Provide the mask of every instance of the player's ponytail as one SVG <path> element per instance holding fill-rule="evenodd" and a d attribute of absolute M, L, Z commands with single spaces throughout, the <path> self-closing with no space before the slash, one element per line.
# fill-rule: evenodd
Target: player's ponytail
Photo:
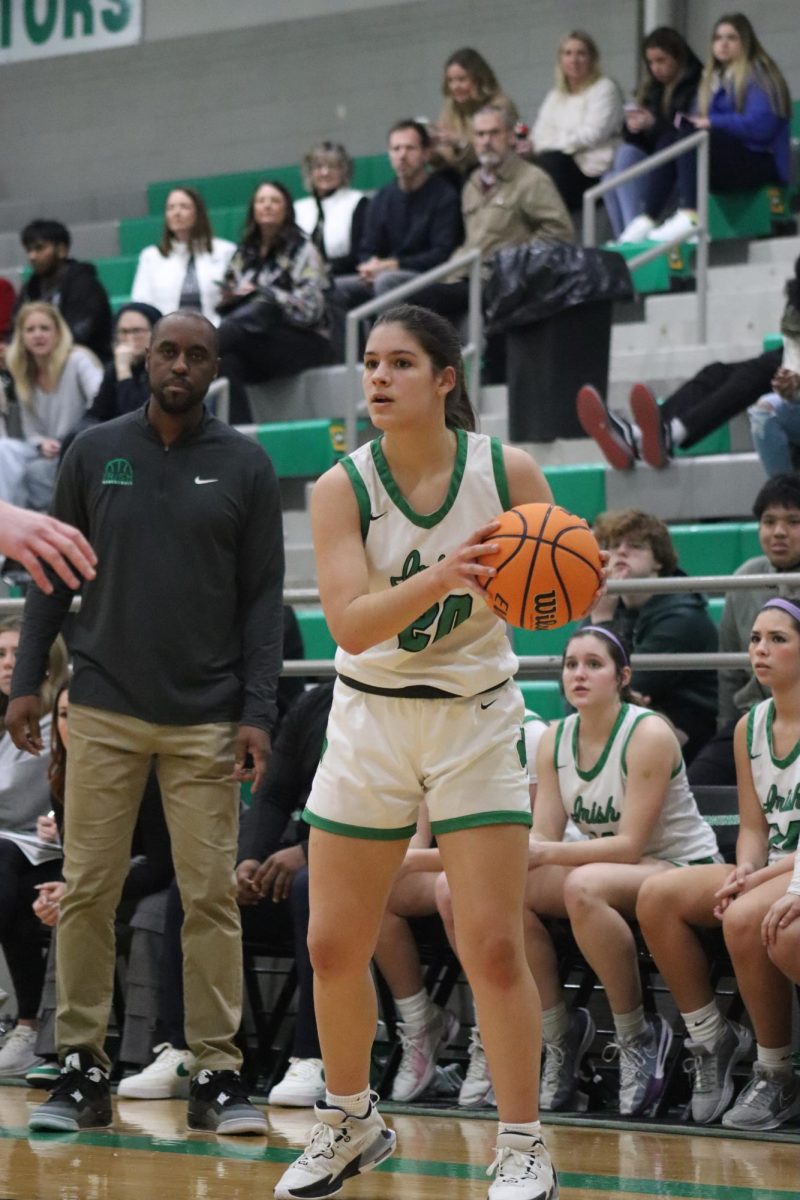
<path fill-rule="evenodd" d="M 450 428 L 474 431 L 476 427 L 476 418 L 467 392 L 460 341 L 455 327 L 446 319 L 424 307 L 407 304 L 401 304 L 389 309 L 380 316 L 374 325 L 397 324 L 404 328 L 420 345 L 431 360 L 436 370 L 441 371 L 449 366 L 454 368 L 456 375 L 455 385 L 445 398 L 445 423 Z"/>

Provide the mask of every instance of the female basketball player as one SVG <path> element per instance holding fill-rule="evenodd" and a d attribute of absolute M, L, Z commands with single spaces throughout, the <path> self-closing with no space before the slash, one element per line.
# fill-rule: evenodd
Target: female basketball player
<path fill-rule="evenodd" d="M 370 1055 L 378 1014 L 369 969 L 387 897 L 406 850 L 423 793 L 452 890 L 460 956 L 473 989 L 497 1098 L 500 1123 L 490 1200 L 556 1200 L 559 1185 L 537 1122 L 540 1031 L 538 995 L 523 954 L 522 915 L 530 808 L 525 770 L 519 748 L 523 710 L 521 694 L 511 679 L 516 666 L 503 626 L 482 600 L 479 586 L 494 572 L 479 561 L 492 544 L 493 516 L 515 504 L 551 500 L 547 483 L 528 455 L 477 433 L 465 389 L 458 336 L 449 323 L 421 307 L 401 306 L 382 315 L 370 334 L 364 359 L 363 385 L 371 419 L 382 435 L 324 474 L 313 489 L 312 520 L 321 603 L 337 645 L 337 681 L 323 756 L 304 815 L 312 827 L 309 856 L 311 908 L 309 942 L 315 973 L 315 1001 L 328 1091 L 307 1148 L 277 1184 L 276 1197 L 331 1196 L 347 1178 L 371 1169 L 393 1152 L 396 1135 L 384 1125 L 369 1086 Z"/>
<path fill-rule="evenodd" d="M 539 779 L 525 903 L 529 911 L 526 932 L 527 956 L 541 993 L 545 1053 L 540 1101 L 543 1111 L 570 1107 L 582 1058 L 594 1039 L 594 1025 L 587 1009 L 566 1010 L 554 947 L 541 917 L 568 917 L 578 946 L 605 988 L 617 1036 L 610 1049 L 620 1059 L 620 1112 L 626 1116 L 646 1112 L 657 1102 L 664 1085 L 664 1065 L 673 1035 L 661 1016 L 644 1014 L 636 945 L 629 921 L 634 915 L 637 896 L 645 880 L 675 864 L 721 861 L 713 831 L 700 815 L 688 784 L 678 739 L 665 718 L 630 702 L 630 668 L 625 649 L 615 634 L 601 626 L 587 626 L 570 638 L 563 657 L 562 680 L 567 699 L 577 711 L 544 732 L 538 755 Z M 582 840 L 562 841 L 568 817 L 586 837 Z"/>
<path fill-rule="evenodd" d="M 762 920 L 786 890 L 800 831 L 800 606 L 777 597 L 763 606 L 754 623 L 749 650 L 755 678 L 773 695 L 755 706 L 738 723 L 734 737 L 740 816 L 735 868 L 715 865 L 686 873 L 670 872 L 646 883 L 636 913 L 658 968 L 670 988 L 686 1024 L 694 1072 L 692 1119 L 706 1125 L 723 1115 L 723 1126 L 754 1130 L 775 1128 L 800 1111 L 800 1087 L 792 1069 L 790 982 L 771 960 L 762 936 Z M 717 1005 L 697 928 L 719 927 L 720 920 L 741 993 L 756 1034 L 757 1057 L 752 1078 L 733 1107 L 733 1068 L 753 1046 L 750 1031 L 723 1017 Z"/>

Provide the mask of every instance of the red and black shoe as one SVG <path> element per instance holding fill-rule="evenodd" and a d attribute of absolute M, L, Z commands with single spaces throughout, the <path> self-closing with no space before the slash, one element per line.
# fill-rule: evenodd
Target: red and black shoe
<path fill-rule="evenodd" d="M 637 457 L 636 447 L 631 426 L 624 418 L 611 412 L 606 406 L 596 388 L 591 385 L 584 385 L 577 391 L 576 410 L 579 422 L 587 436 L 593 439 L 610 465 L 617 470 L 625 470 L 632 467 Z"/>
<path fill-rule="evenodd" d="M 630 408 L 641 435 L 640 455 L 644 462 L 656 469 L 663 469 L 670 462 L 673 452 L 672 440 L 668 424 L 663 418 L 660 407 L 651 389 L 644 384 L 635 383 L 630 391 Z"/>

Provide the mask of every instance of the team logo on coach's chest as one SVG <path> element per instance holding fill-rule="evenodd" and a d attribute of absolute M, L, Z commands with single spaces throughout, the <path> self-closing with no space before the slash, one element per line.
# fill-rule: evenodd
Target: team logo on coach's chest
<path fill-rule="evenodd" d="M 123 458 L 108 460 L 105 466 L 102 479 L 102 485 L 133 486 L 133 468 L 129 461 Z"/>

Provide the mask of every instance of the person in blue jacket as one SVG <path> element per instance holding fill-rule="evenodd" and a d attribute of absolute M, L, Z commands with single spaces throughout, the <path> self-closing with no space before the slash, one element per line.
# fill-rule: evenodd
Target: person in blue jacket
<path fill-rule="evenodd" d="M 747 16 L 737 13 L 720 17 L 713 28 L 710 55 L 701 77 L 695 113 L 677 115 L 676 122 L 685 136 L 703 128 L 710 131 L 710 191 L 715 192 L 743 191 L 773 184 L 789 183 L 791 100 L 787 84 L 778 66 L 761 45 Z M 678 210 L 648 234 L 650 240 L 665 241 L 691 236 L 697 223 L 697 153 L 687 153 L 676 160 Z"/>

